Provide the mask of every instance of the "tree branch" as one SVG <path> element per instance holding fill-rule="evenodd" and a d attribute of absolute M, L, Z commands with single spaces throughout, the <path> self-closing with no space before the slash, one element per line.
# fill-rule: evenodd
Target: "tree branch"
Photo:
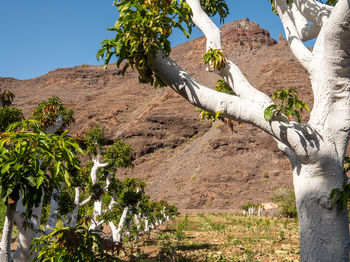
<path fill-rule="evenodd" d="M 227 61 L 225 69 L 221 70 L 215 70 L 215 72 L 225 79 L 225 81 L 229 84 L 236 94 L 242 98 L 255 102 L 265 107 L 271 104 L 271 100 L 268 96 L 254 88 L 248 81 L 238 67 L 231 61 Z M 217 49 L 221 49 L 221 37 L 219 28 L 215 25 L 208 15 L 204 12 L 200 4 L 200 0 L 190 0 L 186 2 L 190 5 L 193 15 L 193 21 L 196 26 L 203 32 L 207 40 L 207 50 L 210 48 Z"/>
<path fill-rule="evenodd" d="M 292 5 L 291 11 L 294 17 L 295 23 L 296 28 L 299 36 L 302 41 L 307 41 L 315 38 L 319 35 L 321 28 L 319 25 L 315 24 L 316 23 L 310 24 L 308 23 L 306 18 L 302 15 L 295 4 L 294 2 Z"/>
<path fill-rule="evenodd" d="M 251 124 L 261 129 L 289 147 L 300 157 L 303 162 L 307 162 L 312 161 L 312 156 L 318 149 L 318 138 L 314 131 L 307 125 L 300 124 L 295 122 L 288 122 L 288 119 L 284 117 L 268 122 L 264 119 L 264 111 L 265 107 L 258 104 L 250 100 L 216 91 L 202 85 L 180 67 L 170 58 L 159 52 L 156 56 L 150 59 L 150 66 L 155 73 L 168 85 L 176 92 L 185 98 L 189 102 L 194 105 L 207 111 L 216 113 L 220 111 L 224 117 L 242 122 Z"/>
<path fill-rule="evenodd" d="M 291 11 L 287 5 L 286 0 L 275 0 L 275 4 L 277 11 L 279 15 L 284 28 L 287 40 L 292 51 L 295 56 L 298 60 L 309 73 L 311 72 L 311 67 L 312 53 L 305 46 L 302 42 L 300 38 L 297 30 L 295 24 L 295 20 L 293 15 Z"/>
<path fill-rule="evenodd" d="M 308 20 L 316 24 L 316 25 L 321 27 L 327 20 L 334 7 L 320 3 L 315 0 L 294 0 L 294 2 L 301 14 Z"/>
<path fill-rule="evenodd" d="M 232 89 L 240 98 L 244 99 L 249 100 L 259 105 L 264 108 L 268 107 L 272 102 L 269 96 L 253 87 L 246 78 L 237 65 L 232 62 L 228 60 L 224 69 L 219 71 L 219 75 L 222 76 L 225 81 L 229 84 Z"/>
<path fill-rule="evenodd" d="M 324 31 L 325 38 L 324 55 L 326 63 L 330 66 L 326 69 L 329 69 L 331 74 L 348 82 L 349 77 L 350 61 L 350 13 L 349 0 L 340 0 L 337 4 L 328 21 L 327 25 L 325 25 L 325 33 Z M 334 86 L 338 92 L 338 85 Z"/>
<path fill-rule="evenodd" d="M 187 0 L 188 5 L 191 7 L 193 15 L 192 18 L 193 23 L 203 32 L 207 40 L 206 46 L 206 50 L 209 50 L 210 48 L 215 49 L 222 49 L 221 42 L 221 34 L 219 29 L 208 16 L 203 10 L 200 3 L 200 0 Z"/>
<path fill-rule="evenodd" d="M 79 204 L 79 207 L 83 206 L 91 201 L 92 198 L 91 195 Z"/>

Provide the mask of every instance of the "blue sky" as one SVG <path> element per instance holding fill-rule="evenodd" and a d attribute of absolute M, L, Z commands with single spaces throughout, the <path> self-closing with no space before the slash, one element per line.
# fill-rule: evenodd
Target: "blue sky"
<path fill-rule="evenodd" d="M 113 33 L 106 30 L 107 27 L 113 26 L 118 16 L 117 8 L 112 6 L 114 0 L 62 0 L 58 1 L 48 0 L 22 1 L 0 0 L 0 77 L 13 77 L 19 79 L 27 79 L 37 77 L 57 68 L 70 67 L 83 64 L 103 64 L 96 60 L 96 53 L 100 46 L 101 41 L 107 38 L 113 38 Z M 263 28 L 269 30 L 273 38 L 278 39 L 279 35 L 283 30 L 278 16 L 272 14 L 270 5 L 268 0 L 249 0 L 243 1 L 227 0 L 230 10 L 230 14 L 225 23 L 246 17 L 259 24 Z M 187 40 L 181 33 L 175 33 L 171 39 L 173 47 Z M 202 33 L 195 30 L 191 38 L 199 37 Z"/>

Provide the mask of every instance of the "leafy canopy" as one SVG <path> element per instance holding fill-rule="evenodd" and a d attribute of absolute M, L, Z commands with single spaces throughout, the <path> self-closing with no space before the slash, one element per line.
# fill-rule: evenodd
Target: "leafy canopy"
<path fill-rule="evenodd" d="M 128 67 L 136 68 L 139 74 L 139 82 L 162 87 L 166 84 L 153 73 L 149 66 L 149 57 L 155 55 L 157 51 L 161 50 L 167 57 L 171 51 L 171 46 L 168 38 L 172 33 L 174 28 L 180 29 L 188 38 L 191 33 L 193 26 L 191 19 L 192 14 L 191 9 L 185 1 L 181 0 L 115 0 L 114 5 L 118 7 L 120 15 L 113 28 L 108 28 L 108 30 L 116 31 L 116 35 L 114 39 L 102 41 L 102 47 L 97 54 L 97 59 L 104 59 L 106 67 L 114 54 L 118 58 L 117 63 L 118 69 L 123 61 L 125 61 L 122 70 L 122 74 L 124 75 Z M 219 14 L 222 22 L 228 13 L 228 8 L 224 0 L 202 0 L 201 3 L 207 13 L 211 16 Z"/>
<path fill-rule="evenodd" d="M 67 227 L 58 229 L 58 228 L 55 229 L 49 234 L 33 240 L 32 251 L 37 254 L 34 261 L 53 261 L 62 262 L 71 261 L 77 262 L 94 261 L 98 262 L 107 261 L 105 262 L 114 261 L 120 261 L 118 258 L 114 258 L 104 251 L 102 241 L 100 234 L 101 232 L 94 230 L 89 230 L 80 224 L 79 226 L 71 228 Z"/>
<path fill-rule="evenodd" d="M 15 122 L 23 120 L 24 118 L 22 111 L 19 109 L 12 107 L 11 106 L 15 96 L 13 93 L 7 90 L 3 91 L 2 92 L 0 88 L 0 132 L 4 132 L 8 125 Z"/>
<path fill-rule="evenodd" d="M 297 91 L 291 88 L 289 89 L 284 89 L 275 91 L 273 95 L 272 100 L 280 100 L 280 103 L 274 104 L 267 107 L 264 112 L 265 121 L 269 121 L 283 114 L 285 114 L 290 121 L 294 115 L 300 124 L 301 120 L 301 116 L 300 113 L 305 109 L 309 111 L 308 107 L 303 101 L 299 100 Z"/>
<path fill-rule="evenodd" d="M 0 91 L 0 106 L 3 107 L 9 106 L 11 105 L 13 101 L 15 96 L 11 91 L 7 90 L 1 91 L 1 88 Z"/>
<path fill-rule="evenodd" d="M 17 122 L 10 125 L 5 132 L 1 134 L 0 143 L 0 194 L 1 200 L 6 204 L 9 202 L 17 202 L 20 192 L 22 196 L 22 201 L 26 208 L 27 215 L 30 216 L 32 207 L 37 206 L 40 202 L 43 192 L 48 191 L 53 187 L 58 188 L 61 182 L 65 182 L 70 185 L 68 168 L 71 167 L 79 168 L 79 161 L 76 155 L 76 151 L 83 153 L 78 144 L 65 131 L 60 135 L 51 134 L 47 135 L 44 130 L 40 128 L 40 123 L 34 120 L 24 120 L 21 122 Z"/>
<path fill-rule="evenodd" d="M 105 143 L 106 142 L 104 137 L 105 135 L 105 131 L 98 126 L 100 125 L 96 125 L 94 128 L 90 128 L 84 135 L 82 141 L 82 146 L 86 152 L 90 155 L 96 155 L 101 152 L 102 147 Z"/>
<path fill-rule="evenodd" d="M 61 101 L 57 96 L 52 96 L 54 97 L 49 98 L 47 102 L 44 102 L 40 103 L 34 111 L 33 114 L 34 119 L 41 122 L 41 126 L 44 128 L 54 125 L 58 117 L 61 116 L 62 118 L 62 126 L 59 130 L 58 132 L 63 132 L 64 128 L 66 128 L 69 124 L 74 122 L 75 120 L 73 116 L 74 115 L 74 111 L 72 109 L 68 109 L 64 107 L 62 102 Z"/>

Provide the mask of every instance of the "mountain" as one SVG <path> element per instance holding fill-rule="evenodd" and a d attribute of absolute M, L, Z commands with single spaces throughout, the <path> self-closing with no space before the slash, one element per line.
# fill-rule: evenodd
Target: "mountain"
<path fill-rule="evenodd" d="M 221 123 L 200 122 L 195 108 L 186 102 L 169 88 L 159 89 L 139 84 L 136 72 L 128 70 L 124 77 L 114 65 L 110 65 L 105 72 L 101 66 L 82 65 L 72 68 L 57 69 L 37 78 L 28 80 L 18 80 L 11 78 L 0 78 L 0 88 L 11 90 L 16 96 L 14 105 L 22 109 L 26 116 L 30 115 L 36 105 L 54 95 L 60 97 L 65 105 L 74 109 L 76 122 L 69 127 L 72 134 L 82 133 L 97 124 L 106 129 L 108 140 L 122 139 L 134 148 L 135 168 L 116 172 L 119 177 L 130 176 L 139 177 L 148 183 L 147 192 L 155 199 L 164 199 L 184 210 L 238 210 L 240 206 L 248 202 L 262 203 L 271 202 L 270 198 L 278 188 L 292 188 L 291 166 L 286 157 L 278 149 L 273 139 L 255 127 L 244 124 L 240 127 L 235 122 L 233 130 Z M 224 52 L 228 58 L 238 65 L 255 87 L 270 95 L 276 90 L 282 88 L 293 88 L 299 91 L 300 98 L 312 107 L 312 97 L 309 79 L 305 71 L 293 56 L 285 40 L 281 39 L 277 42 L 269 36 L 269 32 L 247 19 L 241 19 L 221 27 Z M 180 65 L 203 83 L 214 88 L 217 76 L 206 71 L 202 59 L 205 48 L 205 39 L 201 37 L 175 47 L 170 55 Z"/>

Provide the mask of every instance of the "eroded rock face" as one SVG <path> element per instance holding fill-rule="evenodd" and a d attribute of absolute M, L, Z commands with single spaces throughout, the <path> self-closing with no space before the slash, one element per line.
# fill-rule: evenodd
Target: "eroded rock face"
<path fill-rule="evenodd" d="M 155 199 L 165 199 L 182 209 L 221 210 L 238 209 L 247 202 L 270 202 L 270 197 L 276 189 L 283 187 L 292 188 L 291 166 L 285 156 L 279 152 L 274 141 L 264 133 L 251 126 L 235 124 L 233 130 L 221 123 L 200 122 L 195 108 L 173 92 L 167 88 L 161 90 L 138 83 L 137 74 L 129 70 L 124 77 L 113 64 L 104 72 L 101 66 L 93 66 L 83 65 L 72 68 L 58 69 L 38 78 L 22 81 L 11 78 L 0 78 L 0 88 L 10 90 L 16 94 L 15 105 L 23 110 L 28 118 L 36 105 L 54 95 L 59 96 L 65 104 L 75 110 L 76 123 L 70 126 L 71 134 L 82 133 L 98 124 L 105 129 L 109 140 L 122 139 L 134 148 L 135 168 L 128 170 L 119 170 L 117 176 L 136 176 L 148 182 L 148 193 Z M 269 32 L 247 19 L 242 19 L 223 26 L 222 31 L 224 51 L 228 58 L 238 65 L 254 86 L 271 95 L 275 89 L 292 87 L 299 91 L 301 97 L 311 108 L 312 100 L 308 77 L 283 41 L 277 42 L 269 36 Z M 205 41 L 203 37 L 178 46 L 172 50 L 172 57 L 183 68 L 209 87 L 214 87 L 218 76 L 206 72 L 201 59 L 205 50 Z"/>

